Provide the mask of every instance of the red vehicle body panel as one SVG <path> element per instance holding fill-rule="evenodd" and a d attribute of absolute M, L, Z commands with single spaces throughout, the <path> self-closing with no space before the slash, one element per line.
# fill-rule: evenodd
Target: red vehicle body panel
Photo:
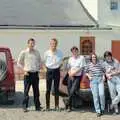
<path fill-rule="evenodd" d="M 15 89 L 15 80 L 14 69 L 14 65 L 10 49 L 5 47 L 0 47 L 0 53 L 4 53 L 6 58 L 5 57 L 6 61 L 6 67 L 7 71 L 6 72 L 6 76 L 4 80 L 0 81 L 0 93 L 4 96 L 0 96 L 4 98 L 5 96 L 4 102 L 11 101 L 11 103 L 14 99 Z M 5 94 L 2 94 L 3 93 Z"/>

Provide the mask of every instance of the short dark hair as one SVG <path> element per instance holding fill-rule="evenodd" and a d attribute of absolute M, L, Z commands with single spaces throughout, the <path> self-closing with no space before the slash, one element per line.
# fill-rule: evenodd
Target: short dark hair
<path fill-rule="evenodd" d="M 31 38 L 30 39 L 29 38 L 27 42 L 29 45 L 30 40 L 31 41 L 35 42 L 35 39 Z"/>
<path fill-rule="evenodd" d="M 80 50 L 75 46 L 74 46 L 70 49 L 71 53 L 73 50 L 78 50 L 76 51 Z"/>
<path fill-rule="evenodd" d="M 111 56 L 112 58 L 112 53 L 110 51 L 106 51 L 104 54 L 104 58 L 106 58 L 106 56 Z"/>

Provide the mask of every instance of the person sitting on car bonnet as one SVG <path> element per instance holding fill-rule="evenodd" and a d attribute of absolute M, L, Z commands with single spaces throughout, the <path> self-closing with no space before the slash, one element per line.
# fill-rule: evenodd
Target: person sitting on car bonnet
<path fill-rule="evenodd" d="M 71 49 L 72 55 L 68 60 L 68 66 L 67 64 L 69 78 L 68 79 L 68 87 L 67 85 L 68 91 L 68 104 L 67 108 L 66 108 L 69 113 L 72 109 L 72 104 L 73 96 L 75 95 L 76 91 L 80 90 L 79 89 L 80 81 L 82 75 L 83 67 L 84 67 L 86 63 L 85 64 L 85 60 L 84 56 L 80 55 L 79 56 L 79 51 L 77 47 L 75 46 L 74 45 Z"/>
<path fill-rule="evenodd" d="M 120 63 L 117 61 L 119 60 L 117 60 L 112 57 L 112 53 L 108 51 L 107 50 L 104 54 L 105 61 L 104 64 L 103 64 L 106 70 L 106 73 L 107 81 L 109 89 L 112 102 L 111 107 L 109 108 L 114 109 L 115 113 L 114 111 L 114 114 L 118 114 L 119 113 L 118 108 L 118 104 L 120 101 Z"/>

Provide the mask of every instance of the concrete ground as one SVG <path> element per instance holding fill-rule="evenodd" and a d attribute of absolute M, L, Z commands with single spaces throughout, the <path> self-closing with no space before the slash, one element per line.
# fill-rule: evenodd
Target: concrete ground
<path fill-rule="evenodd" d="M 96 112 L 95 114 L 94 109 L 88 106 L 82 106 L 82 107 L 78 109 L 74 109 L 74 111 L 70 112 L 69 113 L 64 110 L 64 105 L 62 99 L 63 98 L 60 98 L 60 102 L 61 112 L 52 111 L 46 112 L 38 111 L 40 112 L 35 111 L 34 109 L 32 89 L 30 91 L 30 97 L 29 112 L 25 113 L 23 112 L 21 102 L 22 104 L 23 94 L 23 81 L 16 81 L 16 96 L 15 103 L 12 105 L 0 105 L 0 120 L 57 120 L 55 119 L 60 120 L 94 120 L 92 119 L 97 120 L 118 120 L 120 119 L 120 115 L 112 115 L 105 113 L 105 115 L 104 115 L 99 118 L 96 117 Z M 41 80 L 40 83 L 40 98 L 42 106 L 45 107 L 45 80 Z M 51 94 L 51 108 L 54 108 L 54 98 Z"/>

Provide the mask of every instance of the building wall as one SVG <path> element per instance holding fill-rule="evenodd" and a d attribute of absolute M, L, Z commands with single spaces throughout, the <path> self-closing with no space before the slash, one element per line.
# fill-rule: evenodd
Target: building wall
<path fill-rule="evenodd" d="M 103 25 L 108 25 L 119 26 L 120 24 L 120 0 L 98 0 L 98 21 L 100 25 L 105 26 Z M 111 9 L 111 1 L 117 1 L 118 5 L 117 9 Z"/>
<path fill-rule="evenodd" d="M 89 12 L 95 19 L 96 20 L 98 20 L 98 1 L 100 0 L 81 0 L 85 7 Z"/>
<path fill-rule="evenodd" d="M 105 50 L 111 50 L 111 40 L 120 40 L 120 36 L 119 31 L 101 30 L 92 30 L 87 31 L 83 30 L 12 30 L 9 29 L 5 30 L 0 30 L 0 46 L 5 46 L 10 48 L 12 52 L 13 56 L 15 60 L 17 59 L 18 55 L 22 49 L 26 48 L 27 44 L 27 40 L 32 37 L 33 38 L 35 38 L 36 42 L 36 48 L 40 51 L 42 58 L 46 49 L 48 49 L 49 45 L 49 40 L 54 37 L 58 39 L 59 43 L 58 47 L 63 51 L 65 56 L 71 55 L 70 54 L 70 48 L 74 45 L 78 46 L 80 49 L 80 37 L 83 36 L 94 36 L 95 38 L 95 47 L 96 53 L 100 56 L 102 56 Z"/>

